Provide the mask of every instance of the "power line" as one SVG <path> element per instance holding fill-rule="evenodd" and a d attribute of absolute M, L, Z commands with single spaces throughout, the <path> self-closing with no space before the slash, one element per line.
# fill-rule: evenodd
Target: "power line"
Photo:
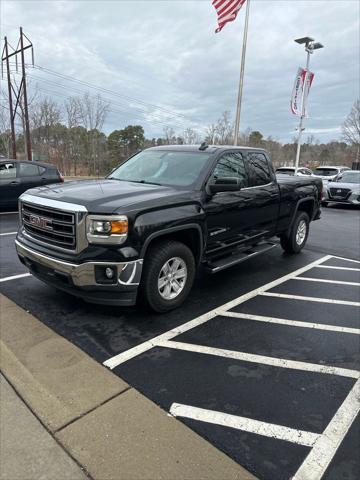
<path fill-rule="evenodd" d="M 169 126 L 169 122 L 170 123 L 178 128 L 186 129 L 188 125 L 181 123 L 177 121 L 172 123 L 170 118 L 169 120 L 159 118 L 158 114 L 155 114 L 151 120 L 152 121 L 162 123 Z M 45 83 L 51 86 L 53 86 L 68 90 L 67 86 L 60 83 L 49 80 L 42 79 L 32 74 L 28 74 L 29 77 L 41 83 Z M 124 110 L 123 109 L 124 113 L 128 113 L 132 114 L 145 121 L 143 115 L 147 114 L 151 114 L 151 112 L 141 110 L 134 114 L 128 110 Z M 121 108 L 127 107 L 129 106 L 116 102 L 111 99 L 107 97 L 102 97 L 103 100 L 108 102 L 112 105 L 117 106 Z M 80 89 L 74 89 L 71 91 L 81 94 L 87 93 L 88 92 Z"/>
<path fill-rule="evenodd" d="M 134 100 L 142 105 L 133 108 L 138 109 L 138 113 L 143 114 L 139 116 L 128 110 L 122 110 L 122 113 L 130 114 L 135 118 L 141 119 L 145 123 L 151 124 L 154 123 L 160 124 L 171 128 L 173 127 L 184 130 L 189 127 L 201 134 L 205 133 L 204 127 L 194 127 L 190 125 L 182 123 L 182 118 L 180 120 L 172 121 L 172 118 L 163 120 L 159 119 L 159 113 L 153 114 L 152 120 L 146 120 L 143 115 L 151 115 L 152 113 L 144 109 L 150 106 L 158 108 L 165 112 L 171 113 L 172 115 L 186 118 L 185 116 L 152 104 L 148 104 L 145 102 Z M 98 90 L 108 92 L 112 95 L 122 98 L 131 98 L 116 93 L 110 90 L 95 86 L 87 82 L 84 82 L 77 79 L 72 79 L 77 83 Z M 47 83 L 63 89 L 69 89 L 66 85 L 49 80 L 43 79 L 32 74 L 28 74 L 28 76 L 38 81 Z M 106 97 L 103 99 L 113 104 L 123 108 L 124 104 L 115 103 L 112 99 Z M 68 76 L 62 75 L 54 71 L 54 75 L 60 78 L 64 77 L 65 81 L 69 79 Z M 72 89 L 72 90 L 82 94 L 87 92 L 83 90 L 76 90 Z M 50 70 L 34 65 L 39 70 Z M 117 112 L 116 110 L 112 109 L 112 111 Z"/>

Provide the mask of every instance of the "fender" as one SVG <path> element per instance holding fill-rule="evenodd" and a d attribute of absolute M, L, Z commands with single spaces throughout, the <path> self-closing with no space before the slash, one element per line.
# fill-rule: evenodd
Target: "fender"
<path fill-rule="evenodd" d="M 199 263 L 202 257 L 204 245 L 203 244 L 203 233 L 201 228 L 199 224 L 194 223 L 190 223 L 185 225 L 172 227 L 152 233 L 145 241 L 140 253 L 140 258 L 145 258 L 146 251 L 149 245 L 154 239 L 176 232 L 188 230 L 194 230 L 194 229 L 198 232 L 199 252 Z"/>
<path fill-rule="evenodd" d="M 311 197 L 312 198 L 307 198 L 309 197 L 301 199 L 297 202 L 297 204 L 290 222 L 289 227 L 287 231 L 290 232 L 294 222 L 297 214 L 299 210 L 299 207 L 302 203 L 307 202 L 312 202 L 312 214 L 310 217 L 310 221 L 312 221 L 314 213 L 315 201 L 315 199 Z"/>

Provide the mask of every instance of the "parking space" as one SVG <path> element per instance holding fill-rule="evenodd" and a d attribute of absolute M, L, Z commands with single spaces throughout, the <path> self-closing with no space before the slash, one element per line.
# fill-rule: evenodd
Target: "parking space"
<path fill-rule="evenodd" d="M 155 315 L 136 308 L 124 309 L 91 305 L 50 288 L 29 275 L 17 259 L 13 243 L 17 226 L 16 215 L 0 218 L 2 226 L 1 249 L 0 291 L 89 354 L 202 436 L 261 479 L 334 480 L 358 480 L 360 469 L 357 453 L 359 447 L 359 404 L 360 264 L 356 247 L 351 258 L 344 258 L 340 239 L 327 255 L 307 249 L 299 256 L 282 256 L 278 248 L 239 267 L 211 276 L 200 276 L 189 299 L 182 308 L 165 315 Z"/>
<path fill-rule="evenodd" d="M 321 479 L 324 475 L 335 478 L 357 478 L 360 465 L 356 463 L 357 436 L 350 429 L 359 411 L 359 352 L 360 262 L 325 256 L 289 274 L 277 279 L 201 316 L 107 360 L 104 364 L 167 410 L 213 443 L 237 461 L 261 478 Z M 333 462 L 344 439 L 354 454 L 351 458 L 353 473 Z M 335 279 L 331 278 L 316 280 L 316 271 L 335 271 Z M 314 305 L 336 307 L 335 315 L 330 313 L 328 321 L 326 309 L 313 310 Z M 256 306 L 262 304 L 262 298 L 267 306 L 269 315 L 260 314 Z M 336 280 L 338 271 L 349 273 L 351 280 Z M 283 312 L 278 318 L 272 310 L 273 299 L 277 304 L 277 312 Z"/>

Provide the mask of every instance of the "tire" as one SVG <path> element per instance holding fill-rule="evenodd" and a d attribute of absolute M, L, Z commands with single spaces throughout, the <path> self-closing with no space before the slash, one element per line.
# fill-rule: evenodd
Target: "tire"
<path fill-rule="evenodd" d="M 324 207 L 328 207 L 328 202 L 325 201 L 320 204 Z"/>
<path fill-rule="evenodd" d="M 306 243 L 309 232 L 309 215 L 305 212 L 298 212 L 292 226 L 289 234 L 283 235 L 280 238 L 280 242 L 283 249 L 286 253 L 292 253 L 290 254 L 298 253 L 302 250 Z"/>
<path fill-rule="evenodd" d="M 184 244 L 180 242 L 171 240 L 165 240 L 156 244 L 148 250 L 145 257 L 143 275 L 140 290 L 140 298 L 145 304 L 148 307 L 156 312 L 161 313 L 172 310 L 180 306 L 186 299 L 193 285 L 196 269 L 194 256 L 191 250 Z M 179 293 L 175 289 L 180 289 Z"/>

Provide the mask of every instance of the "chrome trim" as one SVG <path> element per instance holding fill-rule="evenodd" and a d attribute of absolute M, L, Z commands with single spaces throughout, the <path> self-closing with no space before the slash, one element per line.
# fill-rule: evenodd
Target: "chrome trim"
<path fill-rule="evenodd" d="M 89 286 L 104 287 L 109 287 L 109 284 L 100 284 L 95 281 L 95 266 L 100 265 L 109 265 L 117 268 L 118 274 L 118 285 L 127 286 L 138 286 L 141 278 L 143 259 L 139 259 L 134 261 L 124 262 L 88 262 L 81 264 L 75 264 L 59 260 L 37 252 L 23 245 L 16 238 L 15 242 L 18 255 L 24 258 L 37 263 L 43 266 L 71 276 L 74 284 L 79 287 Z M 132 268 L 129 278 L 123 277 L 127 267 Z"/>
<path fill-rule="evenodd" d="M 273 181 L 271 182 L 266 184 L 254 186 L 241 188 L 239 191 L 247 190 L 257 188 L 261 188 L 266 187 L 271 185 L 275 185 L 275 182 Z"/>
<path fill-rule="evenodd" d="M 20 225 L 21 233 L 35 243 L 56 251 L 65 252 L 74 255 L 79 253 L 89 246 L 86 234 L 86 216 L 88 212 L 86 208 L 82 205 L 44 198 L 24 193 L 19 198 L 19 213 L 21 220 Z M 42 241 L 25 231 L 22 216 L 22 204 L 24 203 L 38 207 L 42 207 L 49 210 L 53 209 L 57 211 L 59 210 L 74 215 L 75 227 L 76 249 L 67 248 L 51 244 L 50 242 Z"/>
<path fill-rule="evenodd" d="M 114 234 L 106 236 L 104 235 L 98 235 L 90 233 L 90 223 L 92 220 L 109 221 L 117 221 L 126 220 L 128 223 L 128 217 L 125 215 L 97 215 L 89 214 L 86 219 L 86 236 L 89 243 L 93 244 L 118 245 L 124 243 L 128 237 L 128 233 L 124 234 Z"/>
<path fill-rule="evenodd" d="M 19 198 L 20 201 L 32 203 L 36 205 L 39 205 L 50 208 L 58 209 L 71 212 L 71 213 L 78 212 L 83 212 L 88 213 L 86 207 L 82 205 L 69 203 L 65 202 L 37 196 L 24 193 Z"/>

